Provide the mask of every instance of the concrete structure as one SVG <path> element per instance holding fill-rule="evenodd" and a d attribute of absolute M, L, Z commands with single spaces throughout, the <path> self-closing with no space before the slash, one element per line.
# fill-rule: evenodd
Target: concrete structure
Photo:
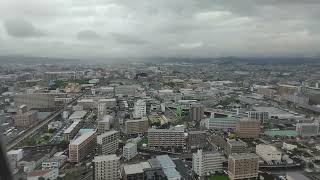
<path fill-rule="evenodd" d="M 57 98 L 66 98 L 67 96 L 67 94 L 66 93 L 62 93 L 50 92 L 49 93 L 43 92 L 38 93 L 36 92 L 37 93 L 25 94 L 15 94 L 14 97 L 14 101 L 16 106 L 26 105 L 28 108 L 33 109 L 54 109 L 58 107 L 55 100 Z"/>
<path fill-rule="evenodd" d="M 261 157 L 264 161 L 268 162 L 275 161 L 281 162 L 282 155 L 281 151 L 280 151 L 275 147 L 271 145 L 270 145 L 258 144 L 260 145 L 256 145 L 256 154 Z"/>
<path fill-rule="evenodd" d="M 110 98 L 108 99 L 99 99 L 98 103 L 104 103 L 105 104 L 107 109 L 110 109 L 116 107 L 117 103 L 116 99 L 114 98 Z"/>
<path fill-rule="evenodd" d="M 291 144 L 284 142 L 283 143 L 282 148 L 286 150 L 287 150 L 291 151 L 297 148 L 297 145 Z"/>
<path fill-rule="evenodd" d="M 183 129 L 155 129 L 151 128 L 149 129 L 148 130 L 148 143 L 149 147 L 159 148 L 164 147 L 166 148 L 171 147 L 185 147 L 186 143 L 186 137 Z"/>
<path fill-rule="evenodd" d="M 150 166 L 149 162 L 141 162 L 136 164 L 124 165 L 123 168 L 123 180 L 144 180 L 144 171 L 151 168 L 151 164 Z"/>
<path fill-rule="evenodd" d="M 224 159 L 222 155 L 218 152 L 203 152 L 202 150 L 198 150 L 196 154 L 195 152 L 192 157 L 192 168 L 195 173 L 200 177 L 205 176 L 216 173 L 217 172 L 221 172 L 222 170 L 222 164 Z"/>
<path fill-rule="evenodd" d="M 58 178 L 59 174 L 59 169 L 55 168 L 53 169 L 43 170 L 39 170 L 33 171 L 29 173 L 28 172 L 27 179 L 28 180 L 39 180 L 40 177 L 42 177 L 46 180 L 56 180 Z"/>
<path fill-rule="evenodd" d="M 97 105 L 95 100 L 93 99 L 88 98 L 84 98 L 82 99 L 81 99 L 77 101 L 77 105 L 84 107 L 82 108 L 86 110 L 97 108 Z"/>
<path fill-rule="evenodd" d="M 77 110 L 79 111 L 75 111 L 69 116 L 69 120 L 73 121 L 82 120 L 84 119 L 87 114 L 87 111 L 81 110 Z"/>
<path fill-rule="evenodd" d="M 202 104 L 196 103 L 192 103 L 194 104 L 191 104 L 189 112 L 189 119 L 190 121 L 199 122 L 204 118 L 204 106 Z"/>
<path fill-rule="evenodd" d="M 72 162 L 78 163 L 89 153 L 93 151 L 96 145 L 96 133 L 95 131 L 91 131 L 83 134 L 74 140 L 70 142 L 69 147 L 69 161 Z"/>
<path fill-rule="evenodd" d="M 146 133 L 149 127 L 149 122 L 148 118 L 144 117 L 145 118 L 132 120 L 128 120 L 125 122 L 126 132 L 126 133 L 130 135 L 135 134 L 142 134 Z"/>
<path fill-rule="evenodd" d="M 146 116 L 146 101 L 141 99 L 137 100 L 134 104 L 134 107 L 133 118 L 142 118 Z"/>
<path fill-rule="evenodd" d="M 175 169 L 176 167 L 175 163 L 174 163 L 168 155 L 159 155 L 161 156 L 156 156 L 156 158 L 159 162 L 161 167 L 162 167 L 163 171 L 166 176 L 168 180 L 181 180 L 181 176 L 179 172 Z"/>
<path fill-rule="evenodd" d="M 319 132 L 319 123 L 317 122 L 313 122 L 315 123 L 297 123 L 296 126 L 296 130 L 299 136 L 304 137 L 306 137 L 317 136 Z"/>
<path fill-rule="evenodd" d="M 94 176 L 94 180 L 119 180 L 120 178 L 120 157 L 118 157 L 114 154 L 111 155 L 95 156 L 93 162 Z"/>
<path fill-rule="evenodd" d="M 189 149 L 193 149 L 201 146 L 206 144 L 207 140 L 207 133 L 204 131 L 191 131 L 188 133 L 187 140 L 187 145 Z"/>
<path fill-rule="evenodd" d="M 228 155 L 235 153 L 244 153 L 246 151 L 247 147 L 247 143 L 246 143 L 239 139 L 228 139 L 226 143 L 225 153 Z"/>
<path fill-rule="evenodd" d="M 260 134 L 260 121 L 253 119 L 249 119 L 245 118 L 240 120 L 236 128 L 236 133 L 238 137 L 243 138 L 258 138 Z"/>
<path fill-rule="evenodd" d="M 13 173 L 16 173 L 17 171 L 17 165 L 19 161 L 23 158 L 23 149 L 20 149 L 16 150 L 12 150 L 7 152 L 7 154 L 8 162 Z"/>
<path fill-rule="evenodd" d="M 100 134 L 110 130 L 110 126 L 112 121 L 113 121 L 113 116 L 109 115 L 104 115 L 106 116 L 103 116 L 102 120 L 98 121 L 97 128 L 98 134 Z"/>
<path fill-rule="evenodd" d="M 119 144 L 119 137 L 120 135 L 118 131 L 112 130 L 110 131 L 108 131 L 102 134 L 97 136 L 97 140 L 98 154 L 102 155 L 115 154 L 118 148 Z"/>
<path fill-rule="evenodd" d="M 248 118 L 250 119 L 254 119 L 258 120 L 262 123 L 266 122 L 267 121 L 269 117 L 269 113 L 268 112 L 254 111 L 249 111 L 248 114 Z"/>
<path fill-rule="evenodd" d="M 258 177 L 259 163 L 259 158 L 256 154 L 250 153 L 234 153 L 229 156 L 228 165 L 228 173 L 230 180 L 241 179 L 256 178 Z"/>
<path fill-rule="evenodd" d="M 137 144 L 135 143 L 127 143 L 123 148 L 123 158 L 124 156 L 125 160 L 129 160 L 136 156 L 138 152 L 137 151 Z"/>
<path fill-rule="evenodd" d="M 239 119 L 234 117 L 227 117 L 215 118 L 214 115 L 211 115 L 211 117 L 203 120 L 203 123 L 206 129 L 235 129 L 239 121 Z"/>
<path fill-rule="evenodd" d="M 64 155 L 59 155 L 61 156 L 54 156 L 51 158 L 47 160 L 43 161 L 41 166 L 42 168 L 42 170 L 49 169 L 59 168 L 66 162 L 68 157 Z"/>
<path fill-rule="evenodd" d="M 78 121 L 74 121 L 64 132 L 64 140 L 69 141 L 73 139 L 76 135 L 82 126 L 82 124 L 81 120 L 76 120 Z"/>
<path fill-rule="evenodd" d="M 31 111 L 22 112 L 18 112 L 14 117 L 15 126 L 24 128 L 32 126 L 38 119 L 37 120 L 38 112 L 38 111 L 31 110 Z"/>

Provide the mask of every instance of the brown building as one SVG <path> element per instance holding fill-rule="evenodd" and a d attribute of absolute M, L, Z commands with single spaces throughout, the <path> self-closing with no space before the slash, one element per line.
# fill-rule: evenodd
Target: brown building
<path fill-rule="evenodd" d="M 243 118 L 245 119 L 241 119 L 237 125 L 236 129 L 236 133 L 238 137 L 243 138 L 259 138 L 260 130 L 260 121 L 253 119 Z"/>
<path fill-rule="evenodd" d="M 256 178 L 258 177 L 259 163 L 259 158 L 256 154 L 252 153 L 234 153 L 236 154 L 232 154 L 229 156 L 228 165 L 228 173 L 230 180 L 243 179 Z"/>
<path fill-rule="evenodd" d="M 131 134 L 143 134 L 147 132 L 149 127 L 149 123 L 147 118 L 141 118 L 143 119 L 133 120 L 129 120 L 125 122 L 126 129 L 126 133 L 130 135 Z"/>
<path fill-rule="evenodd" d="M 186 143 L 186 137 L 183 129 L 179 129 L 172 128 L 174 129 L 155 129 L 152 128 L 148 129 L 148 141 L 149 147 L 159 148 L 164 147 L 166 148 L 171 147 L 185 147 Z"/>
<path fill-rule="evenodd" d="M 199 147 L 202 145 L 205 145 L 207 142 L 207 135 L 205 131 L 191 131 L 188 133 L 187 144 L 188 148 L 191 149 Z"/>
<path fill-rule="evenodd" d="M 83 134 L 71 142 L 70 141 L 69 148 L 69 161 L 72 162 L 78 163 L 79 162 L 86 156 L 95 149 L 96 145 L 96 133 L 95 131 L 91 131 Z"/>
<path fill-rule="evenodd" d="M 18 127 L 29 127 L 34 124 L 37 120 L 37 118 L 38 112 L 33 110 L 29 111 L 27 110 L 27 106 L 23 105 L 21 105 L 17 113 L 14 118 L 15 125 Z"/>

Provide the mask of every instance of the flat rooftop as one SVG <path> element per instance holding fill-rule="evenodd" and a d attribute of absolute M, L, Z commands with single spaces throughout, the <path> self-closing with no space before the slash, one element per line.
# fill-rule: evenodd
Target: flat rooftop
<path fill-rule="evenodd" d="M 84 142 L 84 141 L 90 137 L 95 134 L 95 131 L 91 131 L 86 133 L 85 133 L 78 137 L 74 140 L 70 142 L 70 144 L 75 145 L 79 145 Z"/>
<path fill-rule="evenodd" d="M 238 160 L 252 158 L 258 158 L 258 156 L 256 154 L 252 153 L 234 153 L 230 155 L 229 158 L 232 158 Z"/>
<path fill-rule="evenodd" d="M 139 162 L 141 163 L 126 165 L 124 165 L 124 168 L 123 166 L 125 174 L 129 175 L 130 174 L 134 174 L 141 173 L 145 172 L 142 170 L 146 169 L 151 168 L 151 166 L 149 162 Z"/>
<path fill-rule="evenodd" d="M 69 119 L 80 119 L 84 118 L 87 113 L 87 111 L 76 111 L 70 115 Z"/>
<path fill-rule="evenodd" d="M 99 156 L 95 156 L 93 162 L 100 162 L 109 161 L 120 160 L 120 157 L 118 157 L 114 154 L 110 154 L 112 155 L 105 155 Z"/>

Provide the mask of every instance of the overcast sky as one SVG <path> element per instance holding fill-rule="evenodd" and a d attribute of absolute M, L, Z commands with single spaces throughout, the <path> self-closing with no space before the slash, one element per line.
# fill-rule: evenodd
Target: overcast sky
<path fill-rule="evenodd" d="M 208 57 L 231 56 L 301 56 L 308 57 L 319 56 L 320 42 L 320 0 L 0 0 L 0 55 L 23 55 L 61 57 L 81 57 L 85 58 L 94 57 L 147 57 L 151 56 L 174 57 Z"/>

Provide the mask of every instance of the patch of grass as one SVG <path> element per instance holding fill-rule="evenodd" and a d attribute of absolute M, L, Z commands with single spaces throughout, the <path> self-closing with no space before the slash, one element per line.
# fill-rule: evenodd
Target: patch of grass
<path fill-rule="evenodd" d="M 210 175 L 208 179 L 211 180 L 229 180 L 229 177 L 226 175 L 211 175 L 211 177 Z"/>

